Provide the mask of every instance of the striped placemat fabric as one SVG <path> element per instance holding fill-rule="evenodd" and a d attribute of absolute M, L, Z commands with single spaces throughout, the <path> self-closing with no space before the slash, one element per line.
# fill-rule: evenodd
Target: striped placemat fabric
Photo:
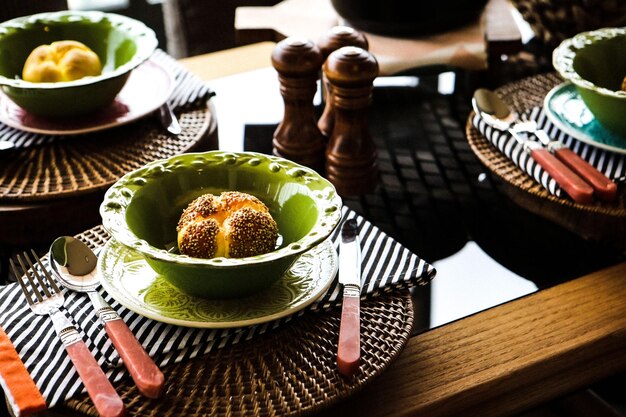
<path fill-rule="evenodd" d="M 169 71 L 172 75 L 175 82 L 173 91 L 168 103 L 173 110 L 177 111 L 189 109 L 203 104 L 211 97 L 215 94 L 205 82 L 197 76 L 190 72 L 164 51 L 157 49 L 150 59 L 159 64 Z M 27 148 L 51 143 L 57 140 L 62 140 L 68 136 L 61 135 L 48 135 L 22 131 L 6 125 L 0 122 L 0 141 L 6 141 L 5 144 L 11 143 L 13 145 L 10 149 L 14 151 Z"/>
<path fill-rule="evenodd" d="M 608 177 L 618 183 L 626 181 L 626 155 L 599 148 L 576 139 L 562 131 L 549 120 L 541 106 L 529 108 L 525 114 L 528 120 L 533 120 L 537 122 L 539 128 L 545 130 L 552 139 L 560 141 Z M 540 184 L 552 194 L 558 197 L 565 197 L 566 195 L 551 176 L 540 166 L 530 156 L 516 140 L 507 132 L 496 129 L 486 124 L 480 116 L 474 115 L 471 122 L 475 128 L 518 167 Z"/>
<path fill-rule="evenodd" d="M 17 283 L 0 288 L 0 326 L 4 328 L 24 364 L 50 407 L 83 392 L 84 388 L 61 343 L 53 330 L 52 323 L 48 317 L 33 315 Z M 118 303 L 104 290 L 99 289 L 103 296 L 126 322 L 138 339 L 159 365 L 178 362 L 255 337 L 292 320 L 292 316 L 248 327 L 220 329 L 205 329 L 182 327 L 155 321 L 128 310 Z M 343 219 L 355 218 L 359 226 L 359 234 L 362 253 L 362 298 L 367 299 L 392 290 L 428 284 L 436 274 L 434 267 L 348 208 L 343 207 Z M 89 348 L 112 381 L 126 377 L 127 373 L 96 315 L 85 293 L 65 292 L 65 307 L 75 322 Z M 317 300 L 303 311 L 298 312 L 295 316 L 336 307 L 341 303 L 342 288 L 336 276 L 328 290 Z M 339 249 L 340 227 L 331 236 L 335 249 Z"/>
<path fill-rule="evenodd" d="M 215 95 L 214 91 L 200 78 L 186 69 L 171 56 L 162 50 L 157 49 L 151 58 L 168 70 L 173 75 L 175 82 L 175 86 L 171 96 L 168 100 L 168 103 L 172 109 L 177 111 L 195 107 L 202 105 L 211 97 Z"/>

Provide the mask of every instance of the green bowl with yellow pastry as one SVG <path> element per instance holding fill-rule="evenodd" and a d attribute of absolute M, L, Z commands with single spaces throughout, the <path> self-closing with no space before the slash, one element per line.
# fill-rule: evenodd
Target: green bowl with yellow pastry
<path fill-rule="evenodd" d="M 141 22 L 121 15 L 96 11 L 63 11 L 24 16 L 0 23 L 0 88 L 10 99 L 29 113 L 46 117 L 68 117 L 82 115 L 94 112 L 111 104 L 126 82 L 132 70 L 149 58 L 155 50 L 158 44 L 155 32 Z M 59 41 L 71 41 L 80 42 L 96 54 L 101 64 L 101 73 L 77 79 L 56 81 L 33 81 L 23 79 L 24 66 L 29 55 L 38 47 L 52 44 Z"/>
<path fill-rule="evenodd" d="M 104 227 L 116 241 L 141 254 L 152 269 L 177 288 L 193 296 L 209 298 L 229 298 L 246 296 L 267 288 L 277 281 L 301 255 L 328 239 L 340 221 L 342 202 L 333 185 L 313 170 L 279 157 L 250 152 L 211 151 L 203 153 L 189 153 L 153 162 L 122 177 L 106 193 L 100 209 Z M 237 258 L 220 256 L 208 259 L 181 254 L 178 249 L 177 227 L 181 216 L 190 203 L 200 196 L 207 194 L 219 195 L 226 191 L 239 191 L 255 197 L 267 206 L 278 227 L 279 236 L 274 250 L 262 254 Z"/>

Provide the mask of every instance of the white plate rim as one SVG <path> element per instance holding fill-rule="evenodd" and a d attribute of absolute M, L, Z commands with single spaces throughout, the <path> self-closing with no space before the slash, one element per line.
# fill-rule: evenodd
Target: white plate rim
<path fill-rule="evenodd" d="M 15 129 L 25 132 L 48 135 L 59 136 L 72 136 L 101 131 L 128 124 L 146 116 L 155 111 L 168 100 L 174 90 L 175 86 L 174 78 L 170 71 L 161 64 L 153 59 L 149 59 L 132 71 L 137 71 L 145 68 L 144 66 L 152 65 L 164 74 L 164 79 L 169 78 L 169 87 L 159 100 L 155 100 L 141 112 L 133 116 L 120 121 L 114 121 L 106 123 L 96 124 L 82 128 L 74 129 L 45 129 L 24 125 L 16 122 L 10 117 L 4 117 L 4 112 L 0 112 L 0 122 Z M 11 101 L 4 93 L 0 91 L 1 96 L 0 101 L 4 100 Z M 133 81 L 132 74 L 129 81 Z"/>

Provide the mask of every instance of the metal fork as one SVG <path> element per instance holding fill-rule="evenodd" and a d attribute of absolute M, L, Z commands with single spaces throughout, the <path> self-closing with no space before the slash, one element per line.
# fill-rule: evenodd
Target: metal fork
<path fill-rule="evenodd" d="M 64 301 L 63 294 L 35 252 L 30 250 L 37 267 L 36 267 L 27 252 L 15 257 L 21 268 L 21 273 L 11 258 L 10 263 L 11 267 L 32 311 L 38 315 L 49 315 L 53 323 L 55 330 L 62 342 L 99 414 L 104 417 L 118 417 L 126 414 L 126 410 L 122 400 L 90 352 L 76 328 L 62 309 Z M 24 281 L 28 280 L 35 299 L 34 300 Z"/>

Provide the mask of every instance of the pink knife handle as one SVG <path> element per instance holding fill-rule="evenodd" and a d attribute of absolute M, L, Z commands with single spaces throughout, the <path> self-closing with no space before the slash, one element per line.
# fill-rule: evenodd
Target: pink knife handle
<path fill-rule="evenodd" d="M 605 201 L 614 201 L 617 195 L 617 185 L 594 167 L 575 153 L 569 148 L 563 147 L 555 151 L 555 155 L 566 165 L 590 184 L 593 188 L 598 199 Z"/>
<path fill-rule="evenodd" d="M 120 397 L 82 340 L 81 340 L 65 346 L 65 347 L 82 381 L 100 416 L 105 417 L 118 417 L 126 415 L 126 409 Z"/>
<path fill-rule="evenodd" d="M 569 196 L 575 201 L 579 203 L 588 203 L 592 201 L 593 195 L 593 188 L 583 180 L 574 172 L 560 161 L 545 148 L 538 148 L 531 151 L 531 155 L 536 162 L 546 170 Z"/>
<path fill-rule="evenodd" d="M 344 295 L 340 325 L 337 356 L 337 363 L 339 372 L 343 375 L 348 376 L 352 376 L 358 369 L 360 358 L 360 300 L 358 296 L 348 296 Z"/>
<path fill-rule="evenodd" d="M 105 329 L 141 393 L 149 398 L 158 398 L 164 393 L 164 383 L 165 379 L 163 374 L 138 341 L 125 322 L 120 319 L 105 321 Z"/>

